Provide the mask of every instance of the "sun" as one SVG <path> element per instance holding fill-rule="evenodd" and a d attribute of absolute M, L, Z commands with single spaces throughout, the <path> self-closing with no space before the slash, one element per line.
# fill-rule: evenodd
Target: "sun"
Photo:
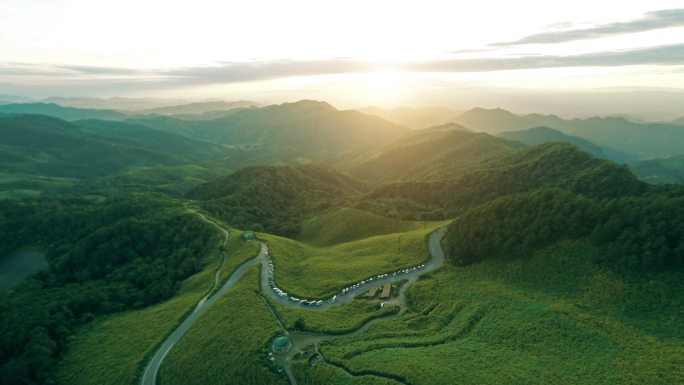
<path fill-rule="evenodd" d="M 391 105 L 396 104 L 403 99 L 406 95 L 409 83 L 409 74 L 400 71 L 381 69 L 376 70 L 361 74 L 359 76 L 361 91 L 366 94 L 366 98 L 377 104 Z"/>

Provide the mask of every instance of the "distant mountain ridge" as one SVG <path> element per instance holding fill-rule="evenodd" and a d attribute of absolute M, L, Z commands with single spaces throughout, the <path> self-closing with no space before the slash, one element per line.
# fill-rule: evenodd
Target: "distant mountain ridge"
<path fill-rule="evenodd" d="M 553 142 L 563 142 L 573 144 L 582 150 L 600 158 L 608 158 L 600 147 L 587 140 L 574 136 L 564 134 L 551 128 L 542 126 L 518 131 L 510 131 L 499 133 L 497 136 L 507 139 L 517 141 L 529 145 L 535 145 Z"/>
<path fill-rule="evenodd" d="M 128 117 L 126 114 L 117 111 L 100 109 L 87 109 L 71 107 L 66 107 L 52 103 L 15 103 L 11 104 L 0 105 L 0 113 L 9 114 L 38 114 L 52 116 L 60 119 L 72 121 L 82 119 L 122 120 Z"/>
<path fill-rule="evenodd" d="M 477 108 L 466 112 L 453 120 L 475 131 L 481 131 L 496 134 L 507 131 L 518 131 L 541 126 L 549 127 L 565 134 L 579 137 L 587 140 L 602 148 L 605 154 L 612 159 L 621 162 L 633 159 L 670 156 L 684 153 L 684 127 L 673 123 L 641 123 L 633 122 L 621 117 L 597 117 L 566 120 L 554 115 L 531 114 L 520 116 L 501 109 L 487 109 Z"/>
<path fill-rule="evenodd" d="M 428 127 L 441 125 L 450 122 L 458 114 L 449 108 L 437 107 L 424 107 L 420 108 L 400 107 L 388 108 L 372 107 L 358 108 L 357 110 L 366 114 L 378 116 L 388 121 L 414 129 L 422 129 Z"/>
<path fill-rule="evenodd" d="M 113 97 L 107 98 L 85 97 L 50 97 L 39 101 L 46 103 L 54 103 L 65 107 L 69 107 L 93 109 L 110 109 L 120 111 L 133 111 L 163 107 L 186 104 L 191 101 L 180 99 L 175 99 L 144 97 L 134 98 L 136 97 Z"/>
<path fill-rule="evenodd" d="M 208 101 L 206 102 L 198 102 L 186 104 L 169 106 L 136 111 L 137 114 L 148 114 L 171 115 L 196 115 L 216 111 L 227 111 L 242 108 L 256 107 L 257 103 L 246 101 Z"/>
<path fill-rule="evenodd" d="M 631 163 L 630 166 L 634 173 L 643 180 L 652 183 L 684 183 L 684 154 L 680 155 L 662 158 L 647 159 Z"/>
<path fill-rule="evenodd" d="M 375 116 L 367 115 L 354 110 L 339 110 L 325 102 L 303 100 L 298 102 L 241 110 L 221 118 L 201 121 L 190 121 L 161 116 L 136 117 L 129 120 L 163 130 L 177 133 L 193 138 L 232 146 L 264 156 L 276 155 L 287 152 L 300 157 L 318 156 L 326 154 L 336 156 L 345 151 L 354 151 L 386 143 L 403 135 L 408 129 Z"/>

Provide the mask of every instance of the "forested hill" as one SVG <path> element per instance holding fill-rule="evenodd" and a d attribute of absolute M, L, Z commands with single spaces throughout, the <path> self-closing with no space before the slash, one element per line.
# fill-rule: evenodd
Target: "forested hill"
<path fill-rule="evenodd" d="M 467 264 L 490 258 L 511 258 L 531 253 L 536 248 L 551 244 L 561 239 L 586 237 L 598 246 L 605 246 L 604 263 L 621 270 L 646 271 L 684 268 L 684 190 L 667 193 L 655 191 L 635 196 L 619 196 L 608 199 L 597 199 L 555 188 L 537 190 L 504 196 L 466 210 L 450 225 L 445 242 L 449 254 L 457 264 Z"/>
<path fill-rule="evenodd" d="M 186 163 L 227 156 L 234 151 L 218 145 L 202 142 L 140 126 L 104 121 L 81 121 L 73 124 L 59 119 L 38 115 L 18 115 L 0 117 L 0 156 L 3 160 L 4 171 L 52 176 L 86 177 L 99 176 L 120 171 L 128 167 L 139 165 L 157 165 Z"/>
<path fill-rule="evenodd" d="M 364 207 L 377 211 L 394 212 L 401 216 L 411 215 L 411 211 L 401 209 L 414 205 L 428 218 L 438 219 L 455 217 L 466 209 L 502 196 L 543 188 L 556 187 L 591 197 L 604 198 L 625 195 L 640 194 L 647 189 L 646 184 L 640 181 L 625 167 L 606 160 L 598 159 L 567 143 L 551 143 L 531 147 L 486 158 L 481 162 L 476 162 L 460 170 L 454 178 L 397 182 L 376 186 L 363 203 Z"/>
<path fill-rule="evenodd" d="M 399 160 L 394 168 L 387 162 L 375 179 L 382 180 L 381 175 L 402 175 L 402 181 L 369 186 L 347 175 L 326 167 L 312 165 L 292 166 L 266 166 L 250 167 L 199 186 L 188 193 L 188 198 L 200 200 L 205 209 L 243 228 L 254 228 L 286 235 L 297 235 L 301 221 L 329 207 L 355 207 L 371 211 L 379 215 L 411 219 L 443 219 L 454 218 L 468 209 L 503 196 L 546 188 L 557 188 L 594 199 L 603 199 L 644 194 L 649 189 L 625 167 L 592 156 L 569 144 L 553 143 L 526 148 L 522 145 L 483 134 L 474 134 L 458 130 L 434 131 L 435 136 L 422 142 L 413 137 L 406 141 L 406 145 L 391 145 L 388 154 L 396 151 L 398 160 L 414 151 L 417 146 L 425 145 L 424 154 L 441 154 L 424 162 L 420 168 L 410 168 Z M 442 140 L 445 135 L 475 143 L 485 143 L 479 149 L 488 148 L 493 150 L 478 152 L 460 151 Z"/>
<path fill-rule="evenodd" d="M 229 221 L 235 226 L 293 236 L 298 233 L 300 223 L 306 216 L 337 204 L 352 196 L 368 190 L 365 184 L 347 175 L 326 167 L 317 165 L 300 165 L 298 166 L 257 166 L 245 168 L 231 175 L 203 184 L 188 192 L 187 198 L 202 200 L 202 206 L 210 212 Z"/>
<path fill-rule="evenodd" d="M 468 264 L 492 258 L 507 259 L 530 254 L 536 250 L 566 239 L 580 239 L 591 243 L 601 250 L 602 260 L 597 262 L 624 274 L 640 276 L 641 272 L 654 271 L 678 271 L 684 267 L 684 187 L 675 185 L 667 186 L 652 186 L 639 181 L 626 167 L 592 157 L 567 144 L 548 144 L 533 147 L 490 163 L 491 169 L 468 174 L 441 189 L 439 194 L 423 204 L 432 204 L 444 210 L 447 217 L 455 218 L 449 228 L 444 241 L 447 253 L 455 264 Z M 403 191 L 400 187 L 392 191 Z"/>
<path fill-rule="evenodd" d="M 236 167 L 248 157 L 244 152 L 212 143 L 199 141 L 175 134 L 152 129 L 148 127 L 118 122 L 95 120 L 83 120 L 72 122 L 42 115 L 9 115 L 0 117 L 0 181 L 0 191 L 27 191 L 32 193 L 73 191 L 75 186 L 93 182 L 97 178 L 108 177 L 142 167 L 160 167 L 190 165 L 195 169 L 211 161 Z M 164 183 L 174 179 L 182 179 L 184 175 L 170 175 Z"/>
<path fill-rule="evenodd" d="M 57 198 L 34 200 L 0 200 L 0 254 L 4 254 L 23 244 L 38 244 L 47 250 L 49 268 L 0 296 L 0 379 L 3 384 L 54 384 L 53 369 L 57 357 L 65 350 L 68 339 L 77 326 L 88 323 L 98 316 L 147 306 L 169 298 L 176 292 L 180 281 L 197 272 L 209 260 L 204 258 L 215 250 L 220 236 L 214 228 L 167 199 L 149 196 L 134 196 L 97 200 L 82 198 Z"/>
<path fill-rule="evenodd" d="M 481 133 L 474 133 L 459 125 L 451 123 L 446 125 L 434 127 L 425 130 L 415 131 L 391 143 L 369 151 L 352 162 L 348 167 L 352 175 L 375 184 L 400 181 L 433 180 L 442 181 L 453 178 L 489 160 L 523 148 L 522 144 Z"/>

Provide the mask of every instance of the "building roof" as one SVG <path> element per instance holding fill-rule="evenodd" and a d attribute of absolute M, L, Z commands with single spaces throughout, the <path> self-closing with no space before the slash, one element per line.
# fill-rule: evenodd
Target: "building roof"
<path fill-rule="evenodd" d="M 286 336 L 280 336 L 275 339 L 273 343 L 273 348 L 277 350 L 282 350 L 288 348 L 290 345 L 290 341 L 288 337 Z"/>
<path fill-rule="evenodd" d="M 381 294 L 381 298 L 388 298 L 390 294 L 391 287 L 391 283 L 387 282 L 384 286 Z"/>

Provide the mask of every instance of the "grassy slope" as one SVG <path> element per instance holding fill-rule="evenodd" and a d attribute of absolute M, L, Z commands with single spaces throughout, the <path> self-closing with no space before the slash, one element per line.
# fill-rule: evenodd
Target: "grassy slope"
<path fill-rule="evenodd" d="M 217 263 L 217 253 L 206 257 L 204 269 L 183 282 L 178 294 L 168 301 L 145 309 L 118 314 L 98 320 L 82 328 L 70 342 L 66 354 L 62 356 L 58 365 L 59 371 L 57 376 L 60 384 L 69 385 L 103 385 L 107 384 L 124 385 L 136 383 L 143 363 L 147 356 L 180 321 L 188 310 L 192 309 L 195 305 L 210 289 Z M 231 231 L 227 251 L 228 257 L 222 271 L 227 271 L 222 275 L 223 279 L 240 264 L 255 255 L 256 249 L 254 245 L 244 245 L 239 237 L 240 231 Z"/>
<path fill-rule="evenodd" d="M 409 292 L 413 310 L 402 317 L 377 324 L 358 336 L 336 340 L 321 349 L 328 360 L 341 363 L 352 371 L 370 370 L 398 375 L 413 384 L 451 383 L 472 384 L 531 384 L 564 383 L 601 384 L 607 383 L 650 384 L 683 383 L 684 375 L 680 360 L 684 353 L 683 331 L 667 314 L 659 320 L 644 320 L 629 314 L 630 298 L 625 295 L 630 284 L 590 263 L 591 254 L 599 251 L 579 242 L 563 243 L 541 251 L 532 257 L 509 263 L 489 261 L 465 268 L 448 268 L 418 282 Z M 662 330 L 651 330 L 642 324 L 662 324 Z M 681 301 L 674 309 L 681 309 Z"/>
<path fill-rule="evenodd" d="M 292 362 L 293 371 L 297 380 L 299 385 L 397 385 L 395 381 L 368 375 L 358 376 L 349 376 L 341 369 L 331 365 L 327 365 L 317 362 L 312 367 L 308 359 L 315 355 L 314 349 L 309 347 L 300 355 L 296 357 Z"/>
<path fill-rule="evenodd" d="M 272 307 L 284 325 L 289 330 L 295 330 L 295 322 L 301 320 L 304 324 L 303 331 L 334 334 L 342 334 L 357 329 L 366 323 L 369 319 L 387 316 L 395 313 L 399 309 L 391 306 L 380 310 L 379 301 L 354 300 L 353 302 L 341 306 L 333 307 L 322 310 L 295 308 L 285 307 L 273 302 Z"/>
<path fill-rule="evenodd" d="M 201 384 L 285 384 L 288 380 L 276 374 L 267 367 L 266 352 L 271 339 L 282 331 L 256 292 L 258 285 L 258 268 L 250 269 L 229 293 L 214 304 L 208 311 L 179 342 L 169 354 L 160 371 L 160 384 L 165 385 L 180 384 L 184 385 Z"/>
<path fill-rule="evenodd" d="M 302 242 L 317 246 L 326 246 L 364 239 L 372 236 L 405 232 L 424 228 L 426 224 L 422 222 L 404 221 L 385 217 L 365 211 L 352 208 L 342 208 L 329 211 L 309 219 L 303 223 L 301 231 L 297 239 Z"/>
<path fill-rule="evenodd" d="M 220 276 L 220 281 L 225 282 L 239 266 L 259 253 L 260 247 L 258 244 L 254 243 L 245 244 L 240 237 L 243 231 L 231 228 L 229 240 L 227 246 L 227 255 L 229 256 L 222 268 Z"/>
<path fill-rule="evenodd" d="M 327 247 L 317 247 L 285 238 L 266 234 L 258 235 L 269 243 L 269 252 L 274 258 L 276 284 L 285 291 L 299 297 L 310 298 L 317 297 L 321 298 L 331 296 L 347 285 L 380 273 L 389 272 L 419 264 L 428 258 L 426 238 L 429 233 L 444 224 L 443 222 L 428 222 L 420 229 L 407 232 L 375 236 L 356 241 L 339 244 Z M 315 279 L 318 277 L 325 277 L 325 279 Z"/>

